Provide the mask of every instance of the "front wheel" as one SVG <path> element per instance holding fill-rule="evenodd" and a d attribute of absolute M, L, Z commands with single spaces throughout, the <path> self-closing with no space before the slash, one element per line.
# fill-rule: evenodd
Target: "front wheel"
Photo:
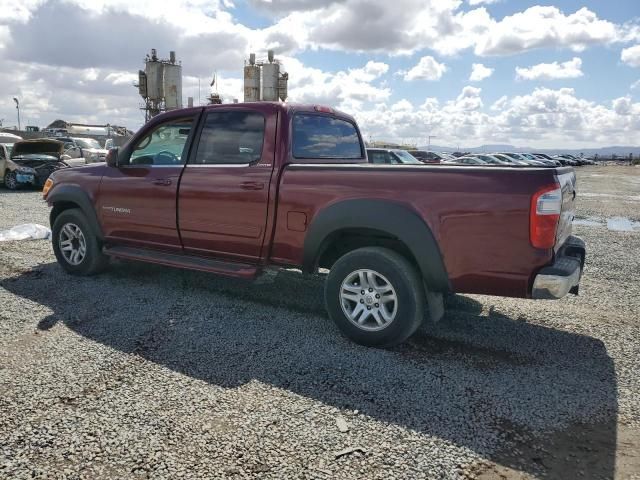
<path fill-rule="evenodd" d="M 52 230 L 52 241 L 54 253 L 60 265 L 69 273 L 79 275 L 92 275 L 104 270 L 108 263 L 108 257 L 103 254 L 98 239 L 90 227 L 83 213 L 78 208 L 62 211 L 55 221 Z"/>
<path fill-rule="evenodd" d="M 17 190 L 18 186 L 17 177 L 15 172 L 11 171 L 7 171 L 5 172 L 4 183 L 6 188 L 10 190 Z"/>
<path fill-rule="evenodd" d="M 378 247 L 367 247 L 355 250 L 341 257 L 332 267 L 325 286 L 325 302 L 329 315 L 343 333 L 354 342 L 367 346 L 390 347 L 403 342 L 415 332 L 423 320 L 425 301 L 421 277 L 415 268 L 402 256 L 391 250 Z"/>

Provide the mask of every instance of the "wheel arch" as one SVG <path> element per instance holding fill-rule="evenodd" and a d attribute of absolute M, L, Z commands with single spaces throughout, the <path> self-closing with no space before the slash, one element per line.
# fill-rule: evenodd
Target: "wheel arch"
<path fill-rule="evenodd" d="M 343 254 L 358 248 L 369 246 L 382 246 L 396 251 L 418 266 L 421 275 L 430 290 L 442 292 L 450 291 L 449 280 L 439 247 L 429 226 L 411 209 L 401 204 L 389 201 L 368 199 L 354 199 L 335 203 L 320 211 L 314 218 L 305 237 L 303 252 L 303 272 L 315 272 L 319 266 L 328 267 Z"/>
<path fill-rule="evenodd" d="M 98 220 L 93 203 L 86 192 L 77 186 L 69 185 L 60 185 L 52 192 L 47 197 L 47 202 L 53 207 L 50 213 L 50 225 L 52 228 L 56 219 L 63 211 L 75 208 L 80 209 L 83 213 L 93 232 L 100 241 L 104 239 L 103 233 Z"/>

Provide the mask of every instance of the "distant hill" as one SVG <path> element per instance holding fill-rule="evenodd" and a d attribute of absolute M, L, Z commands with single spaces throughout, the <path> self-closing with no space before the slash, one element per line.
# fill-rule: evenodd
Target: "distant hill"
<path fill-rule="evenodd" d="M 530 147 L 516 147 L 512 145 L 504 144 L 490 144 L 477 147 L 460 147 L 460 151 L 473 153 L 506 152 L 532 152 L 550 154 L 567 154 L 591 156 L 595 155 L 608 157 L 612 155 L 621 156 L 627 156 L 632 153 L 635 156 L 640 156 L 640 147 L 624 146 L 609 146 L 598 148 L 568 149 L 564 148 L 546 149 L 538 149 Z M 458 149 L 450 147 L 431 145 L 430 151 L 454 152 Z M 428 146 L 423 146 L 418 148 L 425 151 Z"/>

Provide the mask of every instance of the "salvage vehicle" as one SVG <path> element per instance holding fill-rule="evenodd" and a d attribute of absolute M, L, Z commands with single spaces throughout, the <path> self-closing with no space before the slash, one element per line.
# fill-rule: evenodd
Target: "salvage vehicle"
<path fill-rule="evenodd" d="M 7 169 L 7 162 L 9 161 L 12 148 L 13 148 L 13 143 L 0 143 L 0 184 L 4 183 L 4 179 Z"/>
<path fill-rule="evenodd" d="M 405 150 L 397 149 L 367 148 L 367 157 L 370 163 L 379 164 L 409 164 L 420 165 L 424 163 Z"/>
<path fill-rule="evenodd" d="M 64 143 L 56 140 L 44 139 L 36 139 L 34 140 L 26 140 L 15 143 L 11 152 L 10 159 L 6 161 L 6 167 L 4 175 L 4 184 L 9 190 L 14 190 L 23 185 L 30 185 L 42 187 L 51 173 L 61 169 L 85 164 L 84 159 L 72 159 L 66 152 Z"/>
<path fill-rule="evenodd" d="M 203 271 L 251 280 L 270 267 L 298 268 L 309 275 L 326 268 L 325 303 L 330 317 L 347 337 L 363 345 L 385 347 L 396 345 L 411 336 L 424 321 L 436 322 L 444 315 L 443 295 L 455 292 L 553 300 L 578 291 L 585 258 L 585 242 L 571 235 L 577 179 L 572 168 L 526 168 L 441 165 L 393 165 L 369 163 L 360 131 L 353 117 L 328 107 L 263 102 L 214 105 L 175 110 L 154 117 L 121 148 L 110 150 L 106 163 L 55 171 L 43 187 L 43 197 L 51 208 L 52 248 L 61 267 L 70 274 L 89 275 L 103 271 L 111 257 Z"/>

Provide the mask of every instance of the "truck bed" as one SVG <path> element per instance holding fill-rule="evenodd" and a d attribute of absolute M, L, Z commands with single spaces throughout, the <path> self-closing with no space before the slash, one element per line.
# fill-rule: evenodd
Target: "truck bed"
<path fill-rule="evenodd" d="M 281 171 L 276 226 L 270 259 L 275 263 L 297 265 L 303 264 L 306 226 L 312 224 L 318 212 L 328 206 L 344 200 L 364 198 L 398 202 L 424 219 L 437 241 L 453 292 L 473 293 L 520 297 L 530 297 L 533 274 L 554 259 L 554 249 L 538 249 L 531 246 L 529 239 L 529 216 L 532 194 L 542 187 L 556 183 L 558 176 L 573 173 L 570 167 L 521 169 L 515 168 L 430 165 L 419 166 L 356 164 L 289 164 Z M 564 218 L 563 235 L 570 231 L 571 218 Z M 292 225 L 292 218 L 304 218 L 304 225 Z M 357 226 L 357 217 L 352 223 Z"/>

